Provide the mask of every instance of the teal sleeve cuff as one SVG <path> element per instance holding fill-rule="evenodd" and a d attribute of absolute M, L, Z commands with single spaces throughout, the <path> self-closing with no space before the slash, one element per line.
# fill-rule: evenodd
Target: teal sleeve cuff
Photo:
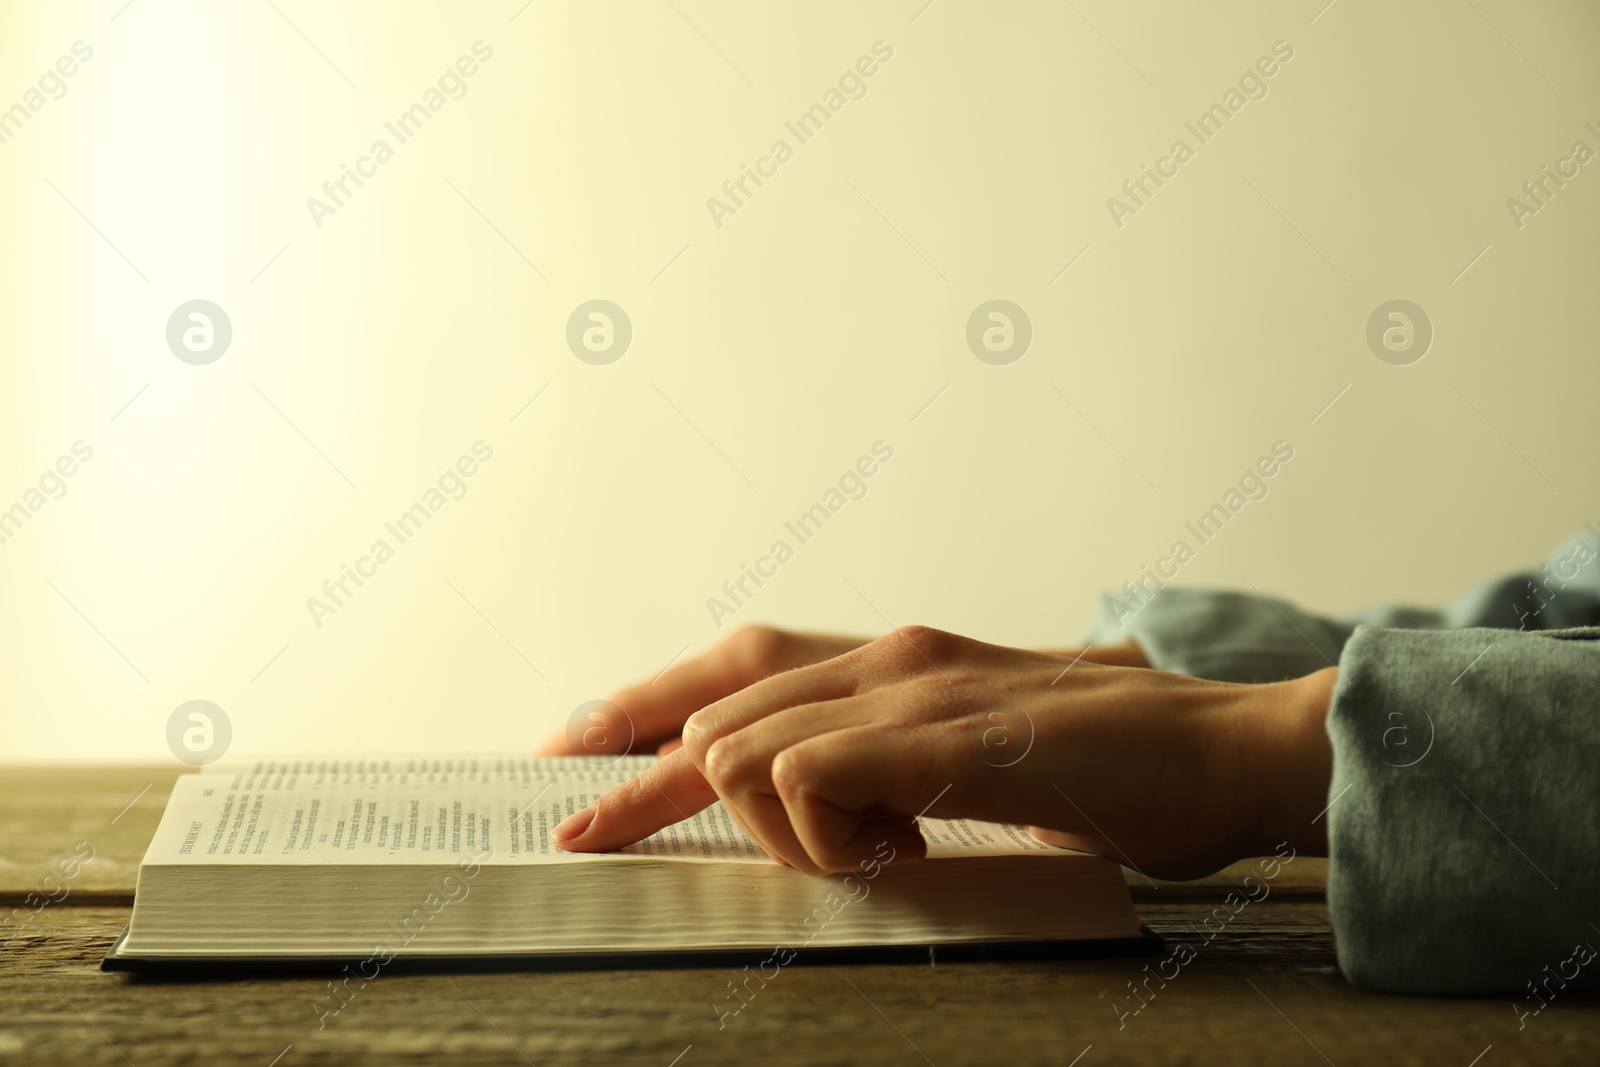
<path fill-rule="evenodd" d="M 1185 587 L 1125 584 L 1121 592 L 1103 595 L 1085 641 L 1098 645 L 1137 642 L 1156 669 L 1216 680 L 1244 682 L 1268 682 L 1300 677 L 1337 663 L 1343 646 L 1358 625 L 1403 629 L 1450 630 L 1479 627 L 1524 631 L 1550 631 L 1600 626 L 1600 527 L 1591 527 L 1553 552 L 1540 570 L 1506 576 L 1478 585 L 1444 607 L 1435 609 L 1388 605 L 1370 608 L 1338 620 L 1312 615 L 1285 601 L 1257 594 Z"/>
<path fill-rule="evenodd" d="M 1305 613 L 1290 603 L 1257 595 L 1171 586 L 1144 602 L 1118 595 L 1103 595 L 1085 641 L 1099 646 L 1135 641 L 1155 669 L 1219 681 L 1269 682 L 1304 676 L 1336 664 L 1351 626 Z"/>
<path fill-rule="evenodd" d="M 1481 628 L 1437 632 L 1359 626 L 1344 646 L 1327 725 L 1335 757 L 1326 820 L 1330 853 L 1328 901 L 1340 965 L 1351 982 L 1369 990 L 1435 994 L 1510 994 L 1531 1011 L 1555 993 L 1600 988 L 1600 960 L 1581 967 L 1572 962 L 1581 945 L 1600 946 L 1600 826 L 1600 628 L 1523 632 Z"/>

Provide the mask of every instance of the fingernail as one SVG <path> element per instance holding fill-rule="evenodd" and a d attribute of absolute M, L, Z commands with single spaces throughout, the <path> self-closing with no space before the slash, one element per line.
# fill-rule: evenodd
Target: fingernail
<path fill-rule="evenodd" d="M 596 806 L 592 805 L 573 814 L 556 826 L 552 832 L 554 837 L 559 841 L 571 841 L 582 835 L 588 828 L 593 821 L 596 813 Z"/>

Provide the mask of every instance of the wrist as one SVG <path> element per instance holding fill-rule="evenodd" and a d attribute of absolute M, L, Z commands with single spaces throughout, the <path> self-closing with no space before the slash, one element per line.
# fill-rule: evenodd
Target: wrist
<path fill-rule="evenodd" d="M 1275 853 L 1285 842 L 1301 855 L 1327 855 L 1326 813 L 1332 769 L 1332 745 L 1325 728 L 1338 668 L 1328 668 L 1300 678 L 1256 687 L 1258 694 L 1247 714 L 1246 734 L 1254 751 L 1251 763 L 1256 767 L 1254 855 Z"/>
<path fill-rule="evenodd" d="M 1085 649 L 1040 649 L 1045 653 L 1069 660 L 1080 660 L 1098 665 L 1137 668 L 1149 668 L 1151 665 L 1142 648 L 1135 642 L 1129 641 L 1121 644 L 1111 645 L 1092 645 Z"/>

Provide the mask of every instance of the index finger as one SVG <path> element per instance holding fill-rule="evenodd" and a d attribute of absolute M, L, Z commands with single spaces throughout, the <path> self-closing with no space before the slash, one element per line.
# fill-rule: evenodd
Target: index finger
<path fill-rule="evenodd" d="M 608 791 L 593 804 L 563 821 L 551 832 L 557 847 L 565 851 L 586 852 L 610 851 L 636 842 L 667 826 L 690 817 L 717 801 L 717 794 L 697 768 L 688 751 L 681 748 L 658 761 L 635 778 Z"/>
<path fill-rule="evenodd" d="M 714 652 L 707 652 L 671 667 L 654 682 L 628 686 L 614 693 L 608 700 L 625 718 L 625 723 L 612 722 L 613 713 L 602 710 L 594 712 L 603 722 L 605 737 L 617 736 L 631 740 L 631 751 L 647 751 L 677 736 L 685 719 L 694 712 L 742 688 L 744 681 Z M 585 755 L 613 754 L 608 751 L 587 748 L 572 737 L 570 727 L 548 738 L 536 752 L 535 756 Z"/>

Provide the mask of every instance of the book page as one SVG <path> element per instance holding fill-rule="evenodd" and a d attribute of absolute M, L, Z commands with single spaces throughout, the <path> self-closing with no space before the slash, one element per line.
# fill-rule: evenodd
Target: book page
<path fill-rule="evenodd" d="M 270 760 L 216 764 L 203 773 L 179 777 L 144 862 L 148 864 L 501 864 L 655 861 L 713 861 L 769 864 L 773 862 L 734 822 L 720 802 L 615 854 L 574 854 L 555 849 L 549 834 L 561 821 L 654 763 L 654 755 L 616 759 L 485 757 Z M 929 857 L 1012 855 L 1025 852 L 1064 854 L 1033 839 L 1024 828 L 975 821 L 923 819 L 919 823 L 929 843 Z"/>

